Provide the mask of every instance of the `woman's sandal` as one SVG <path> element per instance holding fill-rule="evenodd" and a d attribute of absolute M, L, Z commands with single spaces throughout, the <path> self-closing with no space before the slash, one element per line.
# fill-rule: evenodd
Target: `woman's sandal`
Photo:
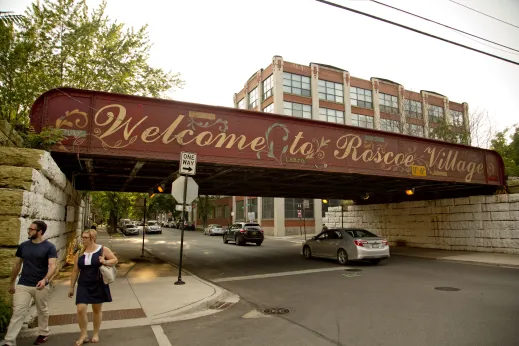
<path fill-rule="evenodd" d="M 99 341 L 99 337 L 94 337 L 91 339 L 91 343 L 99 343 L 100 339 Z"/>
<path fill-rule="evenodd" d="M 75 343 L 76 346 L 83 346 L 81 345 L 86 344 L 92 341 L 87 337 L 86 338 L 81 341 L 82 340 L 77 340 Z"/>

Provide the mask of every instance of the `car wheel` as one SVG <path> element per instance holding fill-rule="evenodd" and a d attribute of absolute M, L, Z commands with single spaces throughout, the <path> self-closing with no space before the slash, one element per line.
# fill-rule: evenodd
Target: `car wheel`
<path fill-rule="evenodd" d="M 348 257 L 347 252 L 343 249 L 339 249 L 337 255 L 337 259 L 340 265 L 346 265 L 348 262 Z"/>
<path fill-rule="evenodd" d="M 223 237 L 223 243 L 226 244 L 228 243 L 228 241 L 224 235 Z"/>
<path fill-rule="evenodd" d="M 238 245 L 242 245 L 242 241 L 238 240 L 241 238 L 238 236 L 236 236 L 235 239 L 235 244 Z"/>
<path fill-rule="evenodd" d="M 303 257 L 306 259 L 310 259 L 312 258 L 312 254 L 311 250 L 309 246 L 304 246 L 303 251 Z"/>
<path fill-rule="evenodd" d="M 372 259 L 368 261 L 373 265 L 376 265 L 380 263 L 381 260 L 379 259 Z"/>

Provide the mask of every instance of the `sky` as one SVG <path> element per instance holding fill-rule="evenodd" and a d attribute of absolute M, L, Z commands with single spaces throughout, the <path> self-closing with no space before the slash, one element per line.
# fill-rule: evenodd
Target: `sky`
<path fill-rule="evenodd" d="M 500 130 L 519 122 L 519 66 L 437 40 L 360 15 L 311 0 L 108 0 L 106 14 L 112 19 L 136 28 L 148 24 L 150 39 L 154 44 L 151 51 L 150 65 L 174 72 L 180 72 L 186 83 L 183 89 L 172 92 L 170 97 L 177 100 L 214 105 L 233 107 L 233 94 L 239 92 L 252 74 L 270 64 L 274 55 L 280 55 L 287 61 L 309 66 L 311 62 L 332 65 L 349 71 L 352 76 L 367 79 L 374 77 L 389 79 L 412 91 L 429 90 L 445 95 L 453 102 L 468 102 L 470 111 L 477 109 L 487 111 L 495 128 Z M 447 0 L 379 0 L 385 3 L 519 50 L 519 29 L 465 8 Z M 519 54 L 464 35 L 366 0 L 333 0 L 333 2 L 381 17 L 518 62 Z M 519 27 L 519 0 L 455 0 L 460 3 Z M 0 0 L 0 9 L 23 13 L 32 0 Z M 101 0 L 85 0 L 90 9 L 97 7 Z"/>

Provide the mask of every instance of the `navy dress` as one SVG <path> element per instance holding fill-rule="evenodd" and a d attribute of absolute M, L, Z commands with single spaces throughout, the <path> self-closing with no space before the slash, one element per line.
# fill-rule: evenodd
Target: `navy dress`
<path fill-rule="evenodd" d="M 104 284 L 99 268 L 101 265 L 99 258 L 102 254 L 102 247 L 100 246 L 94 253 L 90 254 L 84 253 L 78 260 L 78 266 L 80 270 L 76 298 L 76 304 L 98 304 L 112 301 L 109 286 Z"/>

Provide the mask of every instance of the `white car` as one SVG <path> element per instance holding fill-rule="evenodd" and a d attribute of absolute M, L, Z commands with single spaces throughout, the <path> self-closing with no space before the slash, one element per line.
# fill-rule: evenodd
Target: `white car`
<path fill-rule="evenodd" d="M 144 227 L 146 235 L 147 234 L 155 233 L 162 234 L 162 230 L 160 224 L 156 221 L 149 221 L 145 224 L 147 225 Z"/>
<path fill-rule="evenodd" d="M 224 231 L 223 227 L 221 225 L 217 224 L 210 224 L 204 231 L 204 235 L 211 235 L 209 236 L 216 235 L 223 235 Z"/>
<path fill-rule="evenodd" d="M 383 259 L 391 257 L 387 240 L 363 229 L 351 228 L 339 228 L 322 231 L 319 235 L 315 236 L 303 243 L 301 253 L 305 259 L 309 259 L 313 257 L 321 257 L 325 258 L 336 259 L 341 265 L 345 265 L 350 260 L 365 260 L 377 265 Z"/>

